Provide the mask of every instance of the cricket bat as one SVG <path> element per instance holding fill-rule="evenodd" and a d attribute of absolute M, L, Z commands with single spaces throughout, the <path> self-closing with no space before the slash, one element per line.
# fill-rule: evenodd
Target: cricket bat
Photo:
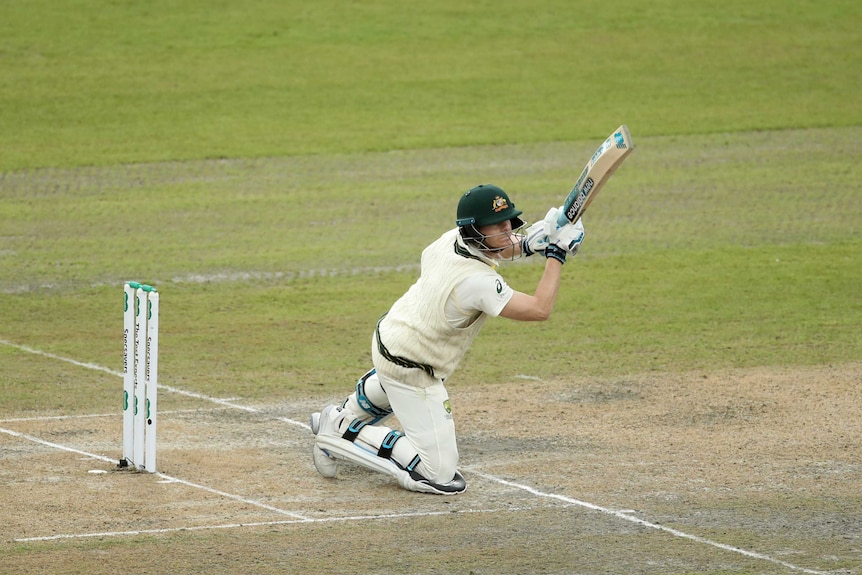
<path fill-rule="evenodd" d="M 565 200 L 557 223 L 558 227 L 571 223 L 575 223 L 584 213 L 601 188 L 628 155 L 633 151 L 634 147 L 627 125 L 622 125 L 609 136 L 597 149 L 584 168 L 577 181 Z"/>

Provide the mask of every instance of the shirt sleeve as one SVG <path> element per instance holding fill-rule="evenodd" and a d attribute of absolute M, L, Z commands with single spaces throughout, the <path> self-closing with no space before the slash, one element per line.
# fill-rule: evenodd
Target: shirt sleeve
<path fill-rule="evenodd" d="M 457 299 L 461 308 L 467 310 L 477 310 L 494 317 L 498 316 L 513 296 L 514 291 L 498 273 L 470 275 L 460 282 L 455 289 Z"/>

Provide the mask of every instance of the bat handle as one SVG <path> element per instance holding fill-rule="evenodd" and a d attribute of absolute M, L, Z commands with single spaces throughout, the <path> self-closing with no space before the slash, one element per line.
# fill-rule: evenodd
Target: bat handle
<path fill-rule="evenodd" d="M 567 217 L 566 218 L 565 210 L 561 208 L 560 211 L 556 224 L 558 229 L 561 228 L 567 224 L 570 223 Z"/>

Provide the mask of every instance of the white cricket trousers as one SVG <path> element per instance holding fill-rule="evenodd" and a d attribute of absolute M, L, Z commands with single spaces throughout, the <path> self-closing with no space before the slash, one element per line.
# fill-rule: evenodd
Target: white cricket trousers
<path fill-rule="evenodd" d="M 408 385 L 374 372 L 365 382 L 365 395 L 380 408 L 390 407 L 400 422 L 404 436 L 397 443 L 408 441 L 422 461 L 415 469 L 425 478 L 435 483 L 443 484 L 452 480 L 456 473 L 459 460 L 454 421 L 450 406 L 448 393 L 442 382 L 426 388 L 421 388 Z M 358 415 L 361 411 L 354 392 L 348 399 L 347 406 Z M 410 461 L 400 461 L 404 455 L 403 446 L 397 446 L 396 451 L 400 464 L 405 465 Z M 383 425 L 375 425 L 370 427 L 388 429 Z M 389 405 L 379 405 L 387 400 Z"/>

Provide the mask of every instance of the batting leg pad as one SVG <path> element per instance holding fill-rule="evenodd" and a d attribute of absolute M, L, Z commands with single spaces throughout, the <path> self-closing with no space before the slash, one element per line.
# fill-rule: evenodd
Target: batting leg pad
<path fill-rule="evenodd" d="M 324 451 L 330 456 L 358 464 L 373 471 L 391 476 L 396 479 L 403 488 L 414 491 L 449 495 L 463 492 L 466 488 L 466 483 L 457 471 L 450 481 L 443 483 L 434 482 L 423 476 L 419 470 L 421 459 L 412 443 L 399 431 L 382 426 L 373 426 L 360 419 L 346 408 L 329 408 L 320 416 L 327 420 L 321 422 L 316 438 L 316 448 Z"/>
<path fill-rule="evenodd" d="M 402 488 L 412 491 L 444 495 L 454 495 L 466 491 L 466 483 L 462 475 L 456 472 L 452 480 L 444 484 L 434 483 L 426 479 L 414 471 L 410 471 L 396 463 L 393 459 L 385 459 L 359 441 L 350 441 L 341 437 L 319 434 L 316 439 L 316 445 L 334 457 L 360 465 L 372 471 L 388 475 L 394 478 Z M 416 464 L 419 456 L 415 456 Z"/>
<path fill-rule="evenodd" d="M 388 397 L 380 382 L 375 369 L 371 369 L 358 380 L 354 391 L 344 402 L 342 406 L 348 408 L 364 422 L 373 425 L 383 422 L 393 413 Z"/>

